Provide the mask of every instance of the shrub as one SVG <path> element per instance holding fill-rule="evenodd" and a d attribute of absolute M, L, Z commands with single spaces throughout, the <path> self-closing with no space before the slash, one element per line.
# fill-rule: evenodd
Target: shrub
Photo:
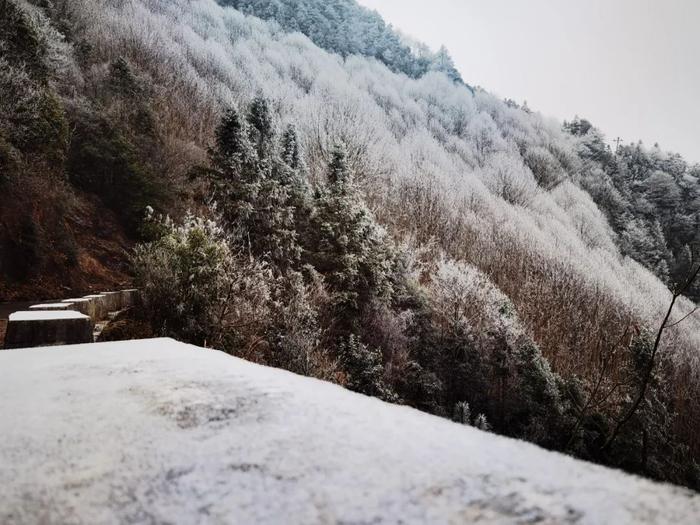
<path fill-rule="evenodd" d="M 160 335 L 171 336 L 190 343 L 241 352 L 246 348 L 247 335 L 256 331 L 268 316 L 267 305 L 269 298 L 269 275 L 264 266 L 232 251 L 222 230 L 216 223 L 188 215 L 180 227 L 168 221 L 165 235 L 156 241 L 138 246 L 133 255 L 134 270 L 144 298 L 144 308 L 155 332 Z"/>
<path fill-rule="evenodd" d="M 328 302 L 328 298 L 319 276 L 313 272 L 310 284 L 305 283 L 301 273 L 290 271 L 284 276 L 276 279 L 271 300 L 269 321 L 265 332 L 269 348 L 265 360 L 267 364 L 305 375 L 327 380 L 337 380 L 339 370 L 338 363 L 323 346 L 324 332 L 319 314 Z"/>
<path fill-rule="evenodd" d="M 347 375 L 346 386 L 351 390 L 390 401 L 396 401 L 396 395 L 383 381 L 384 370 L 381 352 L 366 346 L 357 335 L 352 334 L 340 343 L 338 350 L 343 368 Z"/>

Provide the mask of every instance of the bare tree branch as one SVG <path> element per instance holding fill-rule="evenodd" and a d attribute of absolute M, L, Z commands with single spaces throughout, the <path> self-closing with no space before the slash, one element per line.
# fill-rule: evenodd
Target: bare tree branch
<path fill-rule="evenodd" d="M 687 291 L 700 273 L 700 264 L 690 275 L 684 285 L 674 291 L 671 302 L 661 325 L 657 333 L 647 369 L 644 375 L 639 392 L 627 413 L 619 420 L 601 449 L 607 450 L 614 442 L 624 425 L 630 421 L 639 408 L 645 397 L 648 387 L 656 362 L 656 357 L 664 331 L 668 328 L 668 323 L 674 308 L 676 302 L 681 295 Z"/>

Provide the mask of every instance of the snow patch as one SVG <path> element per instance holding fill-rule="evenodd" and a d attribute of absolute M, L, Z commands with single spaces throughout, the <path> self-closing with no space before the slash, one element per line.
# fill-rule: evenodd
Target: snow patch
<path fill-rule="evenodd" d="M 78 312 L 67 310 L 69 311 L 34 310 L 36 311 L 21 311 L 15 312 L 9 315 L 9 321 L 28 321 L 51 320 L 82 319 L 88 319 L 89 317 Z"/>
<path fill-rule="evenodd" d="M 33 305 L 28 308 L 31 310 L 65 310 L 69 308 L 72 304 L 71 302 L 62 302 L 60 303 L 50 303 Z"/>
<path fill-rule="evenodd" d="M 454 423 L 413 410 L 356 394 L 334 385 L 246 362 L 220 353 L 164 339 L 0 352 L 0 523 L 66 522 L 289 523 L 347 522 L 356 523 L 542 522 L 549 523 L 698 523 L 700 496 L 690 491 L 645 480 Z"/>

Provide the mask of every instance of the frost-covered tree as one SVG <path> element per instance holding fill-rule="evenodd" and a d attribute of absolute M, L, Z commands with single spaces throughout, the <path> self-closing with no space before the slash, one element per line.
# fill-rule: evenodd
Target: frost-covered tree
<path fill-rule="evenodd" d="M 344 147 L 335 147 L 327 175 L 327 183 L 318 190 L 315 200 L 315 212 L 312 218 L 312 229 L 315 236 L 314 243 L 315 249 L 311 256 L 311 262 L 324 277 L 334 295 L 334 300 L 341 316 L 346 316 L 359 311 L 373 298 L 386 298 L 391 292 L 390 276 L 392 268 L 392 254 L 386 234 L 380 226 L 376 224 L 370 212 L 364 203 L 347 165 Z"/>
<path fill-rule="evenodd" d="M 446 47 L 443 44 L 433 58 L 430 66 L 430 70 L 444 73 L 449 78 L 454 81 L 461 82 L 461 76 L 457 70 L 453 61 Z"/>
<path fill-rule="evenodd" d="M 289 31 L 298 31 L 304 34 L 320 47 L 346 57 L 350 55 L 362 55 L 374 58 L 382 62 L 393 71 L 400 72 L 416 79 L 431 70 L 443 72 L 450 78 L 461 83 L 462 79 L 444 45 L 435 55 L 425 49 L 417 50 L 415 46 L 390 26 L 374 11 L 366 9 L 353 0 L 219 0 L 223 5 L 231 5 L 241 11 L 264 19 L 273 20 Z"/>
<path fill-rule="evenodd" d="M 210 172 L 213 198 L 221 211 L 228 226 L 243 243 L 248 245 L 252 253 L 269 261 L 280 270 L 296 267 L 300 260 L 301 252 L 295 221 L 302 219 L 298 211 L 304 211 L 308 190 L 298 153 L 295 134 L 289 129 L 283 138 L 282 156 L 278 156 L 272 120 L 267 101 L 257 96 L 252 103 L 244 121 L 236 109 L 228 109 L 216 131 L 216 144 L 210 155 L 213 168 Z"/>
<path fill-rule="evenodd" d="M 347 374 L 346 386 L 351 390 L 387 400 L 395 400 L 395 395 L 384 382 L 383 378 L 384 370 L 381 352 L 375 349 L 370 348 L 362 342 L 358 336 L 352 334 L 341 342 L 338 352 L 341 357 L 341 363 Z"/>

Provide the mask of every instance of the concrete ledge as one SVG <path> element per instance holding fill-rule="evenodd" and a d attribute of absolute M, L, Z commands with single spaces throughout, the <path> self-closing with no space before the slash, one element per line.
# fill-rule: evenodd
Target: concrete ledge
<path fill-rule="evenodd" d="M 49 303 L 33 305 L 29 307 L 29 310 L 55 311 L 56 310 L 73 310 L 73 303 L 69 302 L 61 302 L 57 303 Z"/>
<path fill-rule="evenodd" d="M 631 476 L 413 410 L 356 394 L 335 385 L 242 361 L 220 352 L 190 346 L 165 339 L 156 339 L 0 352 L 0 524 L 74 523 L 85 524 L 155 523 L 216 524 L 416 523 L 545 524 L 699 524 L 700 494 Z"/>
<path fill-rule="evenodd" d="M 94 305 L 95 309 L 96 322 L 98 321 L 106 319 L 110 310 L 109 309 L 108 300 L 106 295 L 102 294 L 90 294 L 83 297 L 92 301 Z"/>
<path fill-rule="evenodd" d="M 75 298 L 71 299 L 67 299 L 61 302 L 68 303 L 72 304 L 72 309 L 90 317 L 94 323 L 101 320 L 97 318 L 97 314 L 94 303 L 91 299 L 87 298 Z"/>
<path fill-rule="evenodd" d="M 51 311 L 32 310 L 12 313 L 9 317 L 4 345 L 6 349 L 86 343 L 92 342 L 93 338 L 92 334 L 94 325 L 90 317 L 75 311 Z"/>
<path fill-rule="evenodd" d="M 127 289 L 120 292 L 121 296 L 122 308 L 126 308 L 135 306 L 138 302 L 139 298 L 139 293 L 138 289 Z"/>
<path fill-rule="evenodd" d="M 99 294 L 105 296 L 105 301 L 109 312 L 115 312 L 120 310 L 123 308 L 122 293 L 119 291 L 104 291 Z"/>

